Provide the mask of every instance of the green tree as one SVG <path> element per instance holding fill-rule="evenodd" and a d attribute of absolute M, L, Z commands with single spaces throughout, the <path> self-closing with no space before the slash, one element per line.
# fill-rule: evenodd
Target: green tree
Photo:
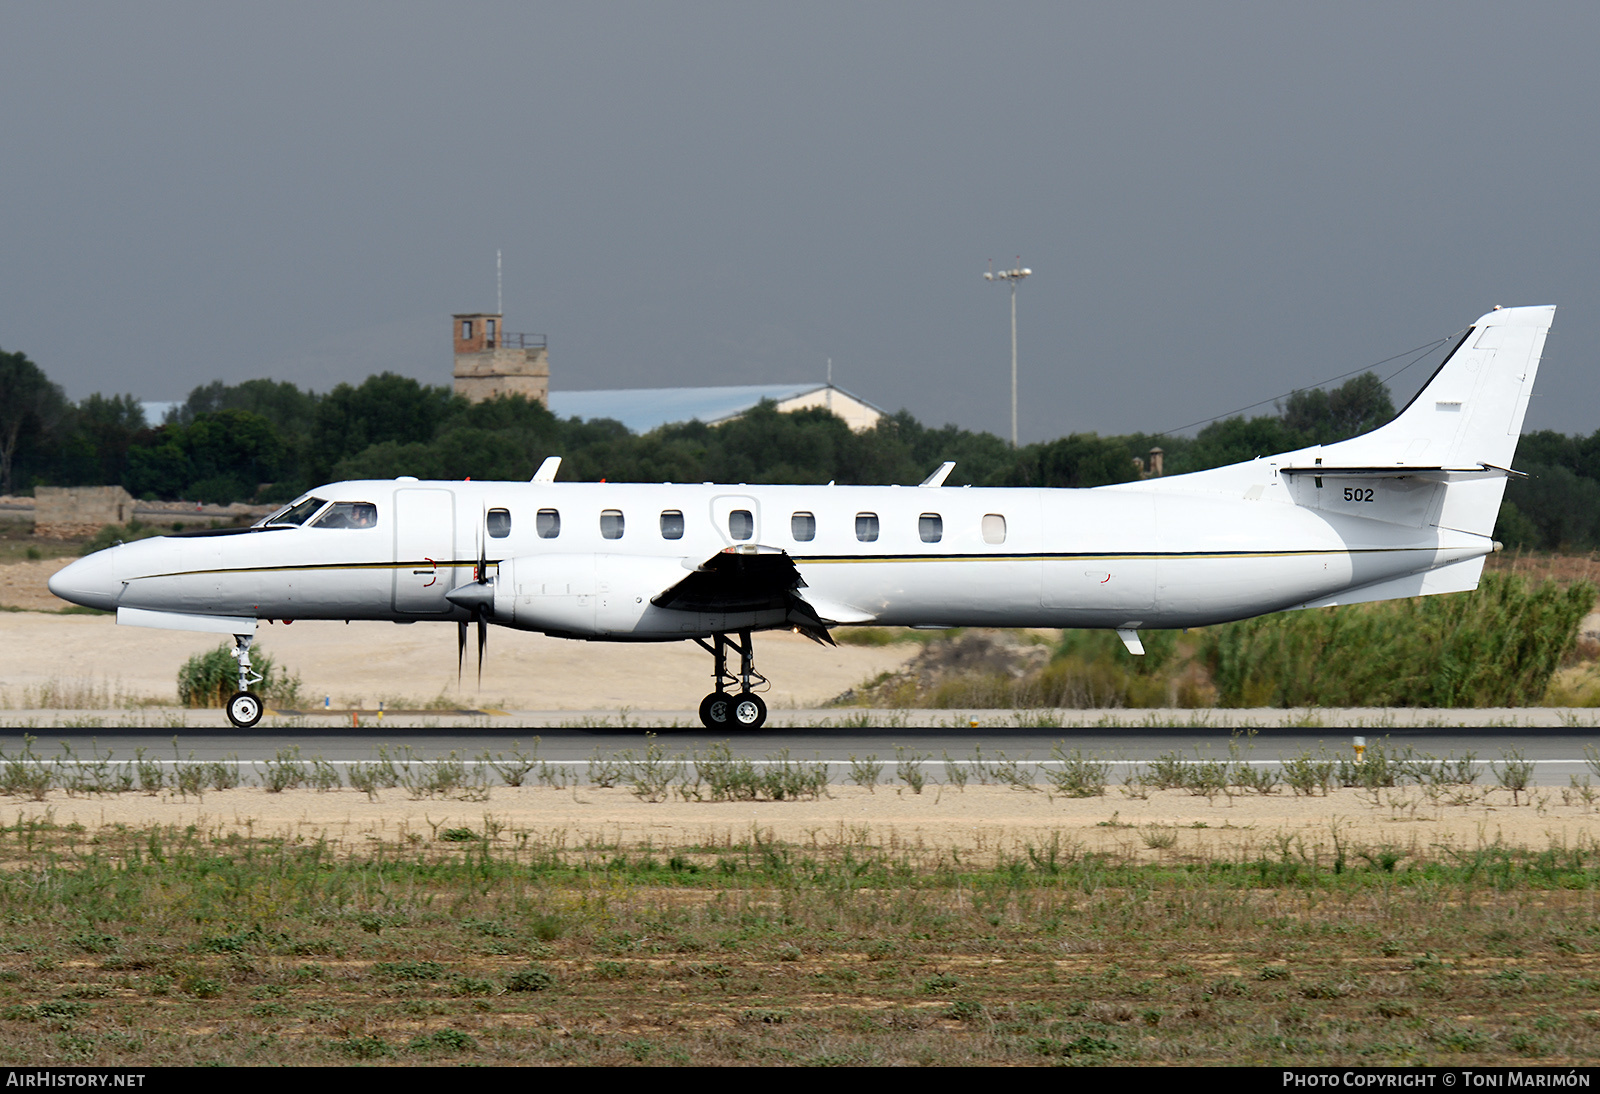
<path fill-rule="evenodd" d="M 64 419 L 60 441 L 52 468 L 53 477 L 65 484 L 121 484 L 127 476 L 129 451 L 137 437 L 147 429 L 143 406 L 133 394 L 106 396 L 97 393 L 89 396 L 71 409 Z"/>
<path fill-rule="evenodd" d="M 275 481 L 290 469 L 290 449 L 266 418 L 246 411 L 227 410 L 199 415 L 186 426 L 168 425 L 144 435 L 129 453 L 128 489 L 139 496 L 177 497 L 220 504 L 254 498 L 262 484 Z"/>
<path fill-rule="evenodd" d="M 22 353 L 0 351 L 0 493 L 12 494 L 18 481 L 25 481 L 43 469 L 47 462 L 53 437 L 67 413 L 69 404 L 59 386 L 50 381 L 43 371 Z"/>
<path fill-rule="evenodd" d="M 425 386 L 413 379 L 389 373 L 369 377 L 358 387 L 341 383 L 319 401 L 310 432 L 306 462 L 309 480 L 324 480 L 340 460 L 358 454 L 371 445 L 387 442 L 405 444 L 432 440 L 449 412 L 459 412 L 466 402 L 453 395 L 449 388 Z"/>
<path fill-rule="evenodd" d="M 1396 415 L 1388 389 L 1376 373 L 1366 372 L 1329 391 L 1311 389 L 1292 393 L 1284 403 L 1280 417 L 1288 430 L 1305 438 L 1305 444 L 1329 444 L 1368 432 L 1386 423 Z"/>

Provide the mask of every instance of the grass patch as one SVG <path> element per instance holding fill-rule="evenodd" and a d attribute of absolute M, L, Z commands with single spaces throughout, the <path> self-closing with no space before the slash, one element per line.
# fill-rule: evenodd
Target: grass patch
<path fill-rule="evenodd" d="M 787 844 L 754 835 L 716 845 L 626 848 L 555 832 L 510 831 L 458 843 L 258 837 L 221 827 L 70 827 L 28 819 L 0 828 L 0 910 L 7 936 L 0 962 L 0 1053 L 19 1061 L 67 1051 L 81 1065 L 304 1065 L 446 1060 L 490 1064 L 1075 1063 L 1358 1064 L 1571 1063 L 1600 1053 L 1600 972 L 1588 910 L 1600 885 L 1600 850 L 1567 846 L 1529 852 L 1496 844 L 1422 852 L 1386 864 L 1381 848 L 1306 846 L 1232 858 L 1166 857 L 1160 864 L 1066 849 L 971 865 L 945 852 L 877 841 L 864 832 Z"/>

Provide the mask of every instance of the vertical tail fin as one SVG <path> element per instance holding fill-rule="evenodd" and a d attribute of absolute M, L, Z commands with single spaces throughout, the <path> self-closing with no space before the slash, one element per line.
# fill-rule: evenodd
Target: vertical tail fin
<path fill-rule="evenodd" d="M 1509 468 L 1515 452 L 1544 345 L 1553 316 L 1554 305 L 1496 309 L 1477 320 L 1444 363 L 1394 420 L 1370 433 L 1321 448 L 1317 454 L 1328 465 L 1376 467 Z M 1450 482 L 1434 525 L 1486 536 L 1492 534 L 1507 479 L 1502 475 Z"/>

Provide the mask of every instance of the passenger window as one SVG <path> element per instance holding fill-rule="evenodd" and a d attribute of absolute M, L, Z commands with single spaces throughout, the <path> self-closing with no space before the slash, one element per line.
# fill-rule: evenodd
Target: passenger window
<path fill-rule="evenodd" d="M 1003 515 L 995 514 L 986 514 L 982 519 L 982 536 L 985 543 L 992 544 L 1000 544 L 1006 541 L 1006 519 Z"/>
<path fill-rule="evenodd" d="M 486 527 L 489 536 L 493 538 L 504 538 L 508 536 L 512 525 L 511 516 L 508 510 L 504 508 L 497 508 L 488 510 L 486 518 Z"/>
<path fill-rule="evenodd" d="M 376 525 L 377 510 L 375 504 L 363 502 L 336 502 L 314 523 L 314 527 L 337 529 L 362 529 L 371 528 Z"/>
<path fill-rule="evenodd" d="M 859 541 L 866 542 L 875 542 L 879 536 L 879 519 L 876 513 L 864 512 L 856 514 L 855 523 L 856 536 Z"/>
<path fill-rule="evenodd" d="M 924 513 L 919 518 L 919 534 L 922 542 L 929 543 L 939 543 L 942 539 L 942 516 L 934 513 Z"/>
<path fill-rule="evenodd" d="M 536 517 L 536 530 L 539 538 L 550 539 L 557 538 L 560 533 L 561 522 L 559 510 L 546 508 L 538 510 Z"/>
<path fill-rule="evenodd" d="M 816 523 L 814 515 L 809 512 L 794 512 L 791 518 L 791 533 L 794 540 L 798 542 L 808 542 L 814 540 L 816 531 Z"/>
<path fill-rule="evenodd" d="M 733 539 L 743 541 L 752 538 L 754 530 L 754 522 L 752 512 L 745 510 L 733 510 L 729 515 L 728 522 L 730 535 Z"/>
<path fill-rule="evenodd" d="M 669 540 L 677 540 L 683 537 L 685 527 L 683 513 L 677 510 L 670 510 L 661 512 L 660 519 L 660 527 L 662 538 Z"/>
<path fill-rule="evenodd" d="M 601 512 L 600 519 L 600 528 L 603 538 L 613 540 L 622 538 L 624 531 L 624 516 L 620 510 L 609 509 Z"/>

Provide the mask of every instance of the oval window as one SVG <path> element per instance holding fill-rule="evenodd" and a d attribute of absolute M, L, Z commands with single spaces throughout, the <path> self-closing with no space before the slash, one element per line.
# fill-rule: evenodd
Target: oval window
<path fill-rule="evenodd" d="M 982 536 L 985 543 L 992 544 L 1000 544 L 1006 541 L 1006 518 L 999 514 L 986 514 L 982 519 Z"/>
<path fill-rule="evenodd" d="M 620 510 L 609 509 L 602 511 L 600 518 L 600 528 L 603 538 L 613 540 L 622 538 L 624 533 L 624 516 Z"/>
<path fill-rule="evenodd" d="M 794 512 L 791 517 L 791 532 L 793 539 L 799 542 L 808 542 L 814 540 L 816 532 L 816 521 L 812 512 Z"/>
<path fill-rule="evenodd" d="M 558 510 L 546 508 L 538 510 L 536 517 L 536 528 L 537 534 L 540 538 L 549 539 L 557 538 L 560 534 L 561 518 Z"/>
<path fill-rule="evenodd" d="M 488 510 L 486 517 L 486 530 L 491 538 L 504 538 L 508 536 L 511 530 L 512 523 L 510 511 L 502 507 Z"/>
<path fill-rule="evenodd" d="M 754 521 L 752 513 L 747 510 L 735 510 L 729 513 L 728 523 L 730 536 L 734 539 L 742 541 L 751 539 L 754 532 Z"/>
<path fill-rule="evenodd" d="M 683 538 L 685 526 L 683 512 L 676 510 L 668 510 L 662 512 L 660 516 L 660 527 L 662 538 L 669 540 L 675 540 Z"/>
<path fill-rule="evenodd" d="M 863 542 L 875 542 L 879 536 L 879 519 L 877 514 L 868 512 L 857 513 L 855 520 L 856 539 Z"/>
<path fill-rule="evenodd" d="M 942 516 L 935 513 L 923 513 L 919 518 L 919 535 L 922 542 L 929 543 L 939 543 L 942 539 Z"/>

